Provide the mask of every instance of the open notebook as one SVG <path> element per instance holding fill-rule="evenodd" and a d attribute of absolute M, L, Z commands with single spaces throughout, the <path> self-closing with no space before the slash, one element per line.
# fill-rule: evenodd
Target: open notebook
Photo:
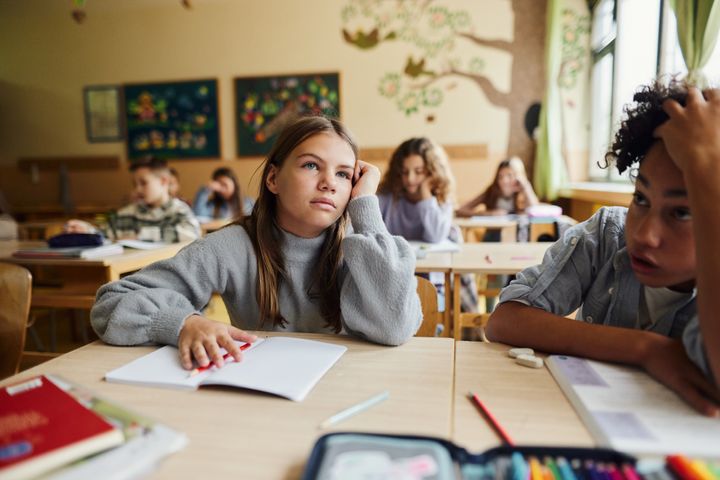
<path fill-rule="evenodd" d="M 638 455 L 664 455 L 676 453 L 700 457 L 720 457 L 720 419 L 705 417 L 695 411 L 674 393 L 642 371 L 634 368 L 560 355 L 553 355 L 548 358 L 547 363 L 549 369 L 562 389 L 593 436 L 601 445 Z"/>
<path fill-rule="evenodd" d="M 270 337 L 265 339 L 259 338 L 243 353 L 243 360 L 238 363 L 231 361 L 219 369 L 213 368 L 192 376 L 181 366 L 177 347 L 166 346 L 110 372 L 105 375 L 106 381 L 111 382 L 191 390 L 196 389 L 203 385 L 217 385 L 244 388 L 266 392 L 296 401 L 302 401 L 321 378 L 346 351 L 346 347 L 317 341 L 286 337 Z"/>

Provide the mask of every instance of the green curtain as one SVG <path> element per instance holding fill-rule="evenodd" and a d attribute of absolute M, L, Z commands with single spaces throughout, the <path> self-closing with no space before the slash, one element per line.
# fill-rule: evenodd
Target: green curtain
<path fill-rule="evenodd" d="M 714 49 L 720 27 L 720 0 L 668 0 L 676 16 L 678 40 L 688 72 L 688 80 L 702 87 L 707 87 L 707 80 L 702 71 Z"/>
<path fill-rule="evenodd" d="M 534 185 L 536 192 L 541 199 L 551 201 L 557 198 L 557 191 L 567 178 L 565 163 L 562 152 L 562 132 L 561 103 L 559 87 L 557 80 L 562 58 L 562 7 L 563 0 L 548 0 L 547 7 L 547 20 L 545 66 L 545 79 L 546 89 L 540 113 L 539 130 L 534 171 Z"/>

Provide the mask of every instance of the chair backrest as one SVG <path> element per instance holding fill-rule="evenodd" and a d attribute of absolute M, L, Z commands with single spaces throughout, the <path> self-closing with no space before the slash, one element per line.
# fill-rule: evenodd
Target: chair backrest
<path fill-rule="evenodd" d="M 4 378 L 17 373 L 24 345 L 31 298 L 31 290 L 32 276 L 28 270 L 18 265 L 0 263 L 0 378 Z"/>
<path fill-rule="evenodd" d="M 420 299 L 423 316 L 423 322 L 415 336 L 423 336 L 432 337 L 436 336 L 437 329 L 437 325 L 442 323 L 442 313 L 438 311 L 438 295 L 436 287 L 428 280 L 422 277 L 416 276 L 417 282 L 417 292 Z"/>

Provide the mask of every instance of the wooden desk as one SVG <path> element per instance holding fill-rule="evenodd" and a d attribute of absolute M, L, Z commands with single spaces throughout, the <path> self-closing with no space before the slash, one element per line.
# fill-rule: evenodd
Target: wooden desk
<path fill-rule="evenodd" d="M 127 249 L 121 254 L 95 259 L 36 259 L 16 258 L 11 255 L 18 249 L 47 246 L 44 242 L 21 241 L 0 241 L 0 261 L 23 265 L 33 272 L 34 280 L 50 282 L 52 286 L 33 288 L 32 306 L 37 307 L 81 308 L 88 309 L 92 306 L 96 290 L 105 283 L 119 279 L 121 275 L 138 270 L 156 261 L 172 257 L 187 243 L 171 244 L 155 250 L 139 250 Z"/>
<path fill-rule="evenodd" d="M 517 220 L 503 216 L 478 216 L 467 218 L 455 218 L 453 223 L 459 227 L 464 240 L 470 242 L 469 232 L 476 229 L 496 230 L 500 230 L 501 242 L 515 242 L 517 239 L 517 228 L 518 224 Z"/>
<path fill-rule="evenodd" d="M 485 242 L 481 243 L 463 243 L 459 252 L 452 255 L 451 270 L 454 276 L 453 303 L 453 330 L 455 339 L 460 341 L 463 322 L 460 309 L 460 275 L 469 273 L 493 275 L 506 274 L 515 274 L 528 267 L 542 262 L 543 254 L 553 243 L 494 243 Z"/>
<path fill-rule="evenodd" d="M 332 369 L 326 374 L 303 402 L 298 403 L 268 395 L 235 389 L 209 388 L 191 392 L 105 383 L 102 379 L 103 374 L 153 350 L 153 347 L 112 347 L 96 342 L 5 380 L 2 384 L 12 383 L 40 373 L 55 373 L 187 434 L 190 441 L 186 448 L 166 459 L 150 478 L 169 479 L 197 477 L 219 478 L 290 479 L 299 478 L 313 443 L 328 430 L 319 430 L 317 425 L 336 412 L 385 390 L 391 392 L 388 400 L 337 425 L 331 430 L 352 430 L 430 435 L 449 438 L 451 427 L 454 343 L 452 339 L 415 337 L 401 347 L 385 347 L 342 336 L 313 334 L 294 334 L 298 336 L 346 345 L 349 349 Z"/>
<path fill-rule="evenodd" d="M 451 318 L 451 314 L 453 307 L 454 296 L 450 294 L 451 290 L 451 277 L 452 253 L 427 253 L 425 257 L 416 260 L 416 273 L 442 272 L 444 274 L 445 298 L 445 308 L 443 314 L 443 336 L 446 337 L 450 335 L 450 330 L 452 325 Z"/>
<path fill-rule="evenodd" d="M 532 369 L 517 365 L 506 353 L 510 347 L 506 345 L 464 341 L 456 343 L 453 434 L 452 440 L 472 452 L 479 452 L 499 444 L 500 440 L 467 397 L 470 390 L 478 395 L 518 445 L 566 445 L 590 447 L 595 445 L 589 433 L 546 368 Z"/>
<path fill-rule="evenodd" d="M 63 227 L 69 218 L 57 218 L 40 221 L 31 221 L 18 223 L 18 235 L 20 240 L 44 240 L 53 234 L 62 232 Z"/>

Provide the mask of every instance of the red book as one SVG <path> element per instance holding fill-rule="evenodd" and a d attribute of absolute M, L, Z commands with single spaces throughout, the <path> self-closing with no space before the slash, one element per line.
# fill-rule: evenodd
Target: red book
<path fill-rule="evenodd" d="M 24 382 L 0 388 L 0 476 L 4 479 L 18 479 L 31 478 L 84 457 L 121 444 L 124 438 L 119 430 L 43 376 L 38 376 Z"/>

